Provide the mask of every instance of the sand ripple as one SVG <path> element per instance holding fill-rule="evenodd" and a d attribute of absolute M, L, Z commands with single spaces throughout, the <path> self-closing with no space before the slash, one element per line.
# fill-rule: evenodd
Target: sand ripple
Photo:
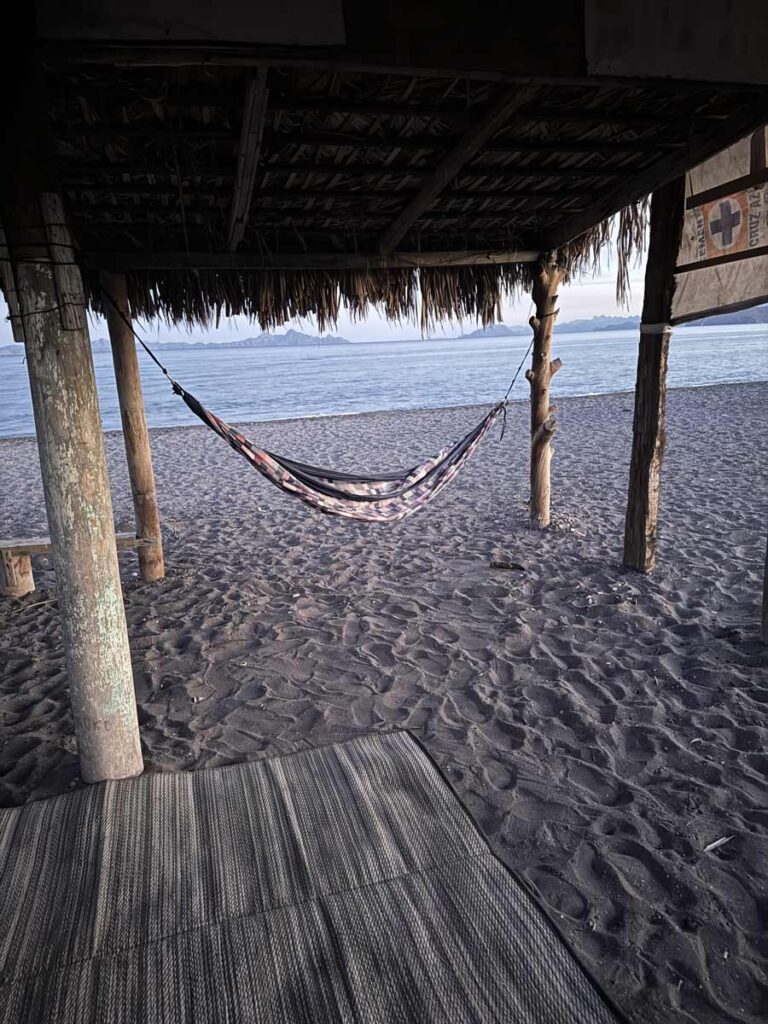
<path fill-rule="evenodd" d="M 168 579 L 159 587 L 139 584 L 131 555 L 122 556 L 141 727 L 148 770 L 177 770 L 272 755 L 377 729 L 410 728 L 427 744 L 502 857 L 534 886 L 586 963 L 636 1021 L 753 1022 L 765 1019 L 768 900 L 768 656 L 757 640 L 759 594 L 765 541 L 768 386 L 754 385 L 673 392 L 670 401 L 659 570 L 646 578 L 619 569 L 632 404 L 629 395 L 564 401 L 553 474 L 557 525 L 544 535 L 525 529 L 526 454 L 524 406 L 513 410 L 503 445 L 492 436 L 464 477 L 428 511 L 400 525 L 371 528 L 318 516 L 273 491 L 211 435 L 198 428 L 155 432 L 154 448 L 166 535 Z M 0 605 L 0 804 L 16 803 L 78 785 L 52 575 L 45 559 L 36 560 L 40 589 L 23 602 Z M 424 454 L 467 428 L 475 412 L 448 410 L 259 425 L 256 431 L 267 445 L 347 466 L 385 467 Z M 45 528 L 42 498 L 30 442 L 2 442 L 3 479 L 15 481 L 0 500 L 4 530 Z M 130 499 L 117 435 L 108 442 L 118 522 L 130 525 Z M 494 557 L 519 562 L 523 570 L 491 571 Z M 710 854 L 703 847 L 724 834 L 735 838 Z"/>

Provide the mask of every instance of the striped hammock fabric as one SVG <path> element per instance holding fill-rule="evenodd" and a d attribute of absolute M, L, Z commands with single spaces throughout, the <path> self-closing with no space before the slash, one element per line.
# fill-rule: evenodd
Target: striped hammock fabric
<path fill-rule="evenodd" d="M 402 520 L 427 504 L 450 482 L 454 479 L 498 418 L 504 415 L 507 402 L 503 401 L 493 407 L 474 429 L 456 443 L 418 466 L 399 472 L 372 477 L 338 472 L 293 461 L 259 448 L 223 420 L 202 406 L 200 402 L 174 381 L 173 389 L 197 416 L 244 457 L 262 475 L 280 489 L 322 512 L 366 522 L 392 522 Z"/>

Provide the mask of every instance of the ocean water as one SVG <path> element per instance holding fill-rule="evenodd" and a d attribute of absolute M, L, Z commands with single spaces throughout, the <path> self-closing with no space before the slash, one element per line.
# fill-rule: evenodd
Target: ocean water
<path fill-rule="evenodd" d="M 207 348 L 159 352 L 171 374 L 203 403 L 225 419 L 235 423 L 370 411 L 492 403 L 502 397 L 529 343 L 528 336 L 489 339 L 439 340 L 298 348 L 248 349 Z M 768 379 L 768 326 L 680 328 L 672 336 L 668 385 L 682 387 Z M 638 342 L 638 331 L 625 331 L 555 335 L 553 351 L 565 364 L 553 382 L 553 396 L 574 396 L 633 390 Z M 20 347 L 16 355 L 0 357 L 0 437 L 35 434 L 26 368 Z M 199 422 L 171 391 L 167 381 L 143 352 L 139 352 L 149 426 L 172 426 Z M 110 353 L 97 351 L 94 357 L 103 423 L 106 430 L 120 429 L 120 418 Z M 511 398 L 527 399 L 528 385 L 521 373 Z"/>

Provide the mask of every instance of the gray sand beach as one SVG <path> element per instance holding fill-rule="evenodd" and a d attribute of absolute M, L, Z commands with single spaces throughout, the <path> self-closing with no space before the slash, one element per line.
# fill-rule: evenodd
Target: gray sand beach
<path fill-rule="evenodd" d="M 429 507 L 399 525 L 371 526 L 321 516 L 278 492 L 200 425 L 151 432 L 165 538 L 167 579 L 158 585 L 140 583 L 133 554 L 120 555 L 147 771 L 194 769 L 286 753 L 375 730 L 410 728 L 434 756 L 503 861 L 532 884 L 580 958 L 634 1022 L 758 1023 L 768 1015 L 768 653 L 759 641 L 759 610 L 768 510 L 768 383 L 673 391 L 669 395 L 658 569 L 646 577 L 619 568 L 634 399 L 628 394 L 563 400 L 552 471 L 554 528 L 540 533 L 527 529 L 528 404 L 512 406 L 503 440 L 492 433 L 460 478 Z M 38 590 L 21 601 L 0 601 L 0 807 L 17 804 L 81 786 L 68 703 L 53 570 L 43 557 L 34 560 Z M 267 448 L 337 468 L 398 469 L 436 450 L 474 425 L 481 410 L 464 408 L 262 423 L 244 430 Z M 34 439 L 0 441 L 0 521 L 5 535 L 46 532 L 45 513 Z M 132 507 L 120 434 L 107 435 L 116 522 L 131 529 Z M 499 558 L 518 568 L 492 569 Z"/>

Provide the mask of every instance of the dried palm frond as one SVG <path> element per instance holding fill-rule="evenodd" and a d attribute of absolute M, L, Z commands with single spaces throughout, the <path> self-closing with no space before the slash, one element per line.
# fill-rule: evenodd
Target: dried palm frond
<path fill-rule="evenodd" d="M 650 196 L 647 196 L 622 210 L 617 217 L 618 224 L 616 238 L 616 245 L 618 262 L 617 271 L 616 294 L 617 302 L 626 306 L 629 298 L 629 274 L 630 264 L 634 258 L 635 265 L 639 262 L 645 248 L 649 221 Z"/>
<path fill-rule="evenodd" d="M 588 274 L 597 274 L 600 270 L 601 256 L 613 239 L 615 244 L 617 256 L 616 300 L 620 305 L 627 305 L 630 293 L 629 280 L 629 270 L 633 259 L 638 260 L 645 248 L 648 224 L 649 204 L 650 197 L 646 196 L 623 209 L 616 215 L 605 219 L 559 250 L 556 255 L 558 264 L 565 269 L 565 281 Z"/>
<path fill-rule="evenodd" d="M 530 288 L 535 263 L 417 268 L 295 269 L 129 271 L 126 279 L 132 316 L 144 319 L 161 319 L 170 325 L 205 326 L 217 323 L 220 317 L 241 315 L 258 322 L 263 331 L 275 328 L 294 318 L 315 317 L 320 332 L 336 325 L 341 309 L 357 320 L 377 308 L 390 322 L 417 321 L 425 334 L 442 322 L 476 320 L 484 326 L 502 320 L 504 300 L 514 299 Z M 554 254 L 566 281 L 599 271 L 601 254 L 615 235 L 618 254 L 617 295 L 620 302 L 627 299 L 629 263 L 644 248 L 647 220 L 647 200 L 642 200 L 614 217 L 601 222 Z M 84 276 L 89 305 L 94 313 L 104 312 L 97 274 L 86 271 Z"/>

